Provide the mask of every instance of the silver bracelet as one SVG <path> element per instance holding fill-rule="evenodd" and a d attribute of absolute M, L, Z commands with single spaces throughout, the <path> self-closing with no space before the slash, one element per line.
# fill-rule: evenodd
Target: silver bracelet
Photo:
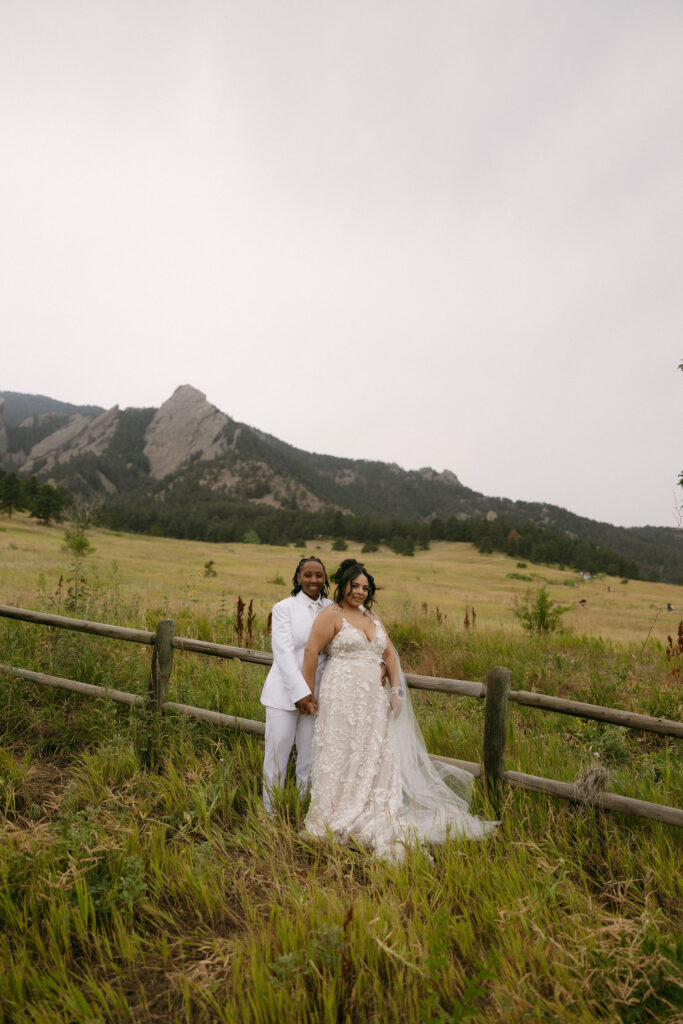
<path fill-rule="evenodd" d="M 402 698 L 404 695 L 404 691 L 402 687 L 392 688 L 394 687 L 390 688 L 390 692 L 395 695 Z"/>

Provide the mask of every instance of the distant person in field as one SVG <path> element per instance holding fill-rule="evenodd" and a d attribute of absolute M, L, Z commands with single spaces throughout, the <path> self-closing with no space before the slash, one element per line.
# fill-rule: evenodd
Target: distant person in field
<path fill-rule="evenodd" d="M 267 676 L 260 699 L 266 710 L 265 751 L 263 773 L 263 802 L 268 813 L 273 814 L 273 792 L 283 785 L 292 748 L 296 745 L 296 783 L 302 795 L 307 791 L 310 777 L 312 743 L 317 706 L 316 693 L 326 658 L 323 652 L 318 660 L 313 693 L 302 674 L 304 650 L 318 612 L 332 603 L 328 598 L 329 582 L 324 564 L 316 556 L 306 556 L 296 565 L 291 596 L 275 604 L 272 611 L 272 637 L 273 665 Z"/>

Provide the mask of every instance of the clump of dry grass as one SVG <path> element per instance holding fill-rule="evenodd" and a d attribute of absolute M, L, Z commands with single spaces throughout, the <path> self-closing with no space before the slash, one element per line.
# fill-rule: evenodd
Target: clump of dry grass
<path fill-rule="evenodd" d="M 598 796 L 607 789 L 610 779 L 610 772 L 603 766 L 590 766 L 582 770 L 576 779 L 575 790 L 580 799 L 586 803 L 594 803 Z"/>

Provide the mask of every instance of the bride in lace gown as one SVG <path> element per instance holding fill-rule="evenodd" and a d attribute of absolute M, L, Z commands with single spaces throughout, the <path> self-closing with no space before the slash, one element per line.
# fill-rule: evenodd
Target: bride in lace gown
<path fill-rule="evenodd" d="M 381 621 L 370 611 L 376 585 L 364 566 L 348 558 L 332 578 L 337 584 L 335 602 L 317 616 L 304 654 L 303 675 L 312 690 L 318 655 L 325 648 L 327 661 L 320 688 L 312 755 L 311 802 L 304 828 L 306 834 L 322 840 L 331 833 L 340 843 L 353 839 L 389 861 L 402 862 L 407 845 L 444 842 L 448 836 L 484 839 L 497 826 L 468 814 L 473 777 L 458 768 L 430 760 L 413 714 L 398 658 Z M 390 687 L 382 686 L 381 661 L 385 661 Z"/>

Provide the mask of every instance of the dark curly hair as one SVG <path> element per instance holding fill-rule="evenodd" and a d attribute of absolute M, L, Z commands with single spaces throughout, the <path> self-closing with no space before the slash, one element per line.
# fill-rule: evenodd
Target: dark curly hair
<path fill-rule="evenodd" d="M 326 598 L 329 594 L 330 582 L 327 575 L 326 569 L 322 561 L 317 556 L 306 556 L 299 561 L 293 577 L 293 588 L 291 592 L 291 596 L 295 596 L 303 589 L 297 577 L 305 564 L 309 562 L 316 562 L 322 567 L 325 577 L 325 581 L 321 591 L 321 595 Z"/>
<path fill-rule="evenodd" d="M 348 558 L 343 561 L 331 577 L 332 581 L 337 584 L 334 596 L 334 600 L 337 604 L 341 604 L 348 584 L 356 579 L 361 575 L 365 575 L 368 581 L 368 594 L 363 603 L 365 608 L 369 609 L 372 605 L 377 589 L 374 578 L 363 565 L 353 558 Z"/>

